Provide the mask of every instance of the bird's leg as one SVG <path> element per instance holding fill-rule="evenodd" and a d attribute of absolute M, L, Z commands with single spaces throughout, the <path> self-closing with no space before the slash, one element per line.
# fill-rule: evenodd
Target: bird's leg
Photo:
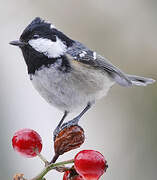
<path fill-rule="evenodd" d="M 65 111 L 63 116 L 59 123 L 55 129 L 53 133 L 54 139 L 55 139 L 59 132 L 61 128 L 61 126 L 64 120 L 68 114 L 70 112 L 66 111 Z"/>
<path fill-rule="evenodd" d="M 91 108 L 91 103 L 88 103 L 84 110 L 77 116 L 73 119 L 63 124 L 62 124 L 64 120 L 68 113 L 69 112 L 65 111 L 64 115 L 58 125 L 54 131 L 53 136 L 54 134 L 54 142 L 56 138 L 60 131 L 64 129 L 65 128 L 67 128 L 74 125 L 78 125 L 78 123 L 80 119 L 88 110 L 89 109 Z M 51 165 L 51 163 L 55 163 L 59 156 L 60 156 L 59 154 L 55 154 L 53 158 L 50 163 Z"/>
<path fill-rule="evenodd" d="M 92 104 L 90 103 L 88 103 L 84 110 L 77 116 L 73 119 L 69 121 L 68 122 L 63 124 L 61 127 L 61 129 L 65 129 L 63 128 L 71 126 L 73 125 L 77 125 L 81 117 L 90 109 Z"/>

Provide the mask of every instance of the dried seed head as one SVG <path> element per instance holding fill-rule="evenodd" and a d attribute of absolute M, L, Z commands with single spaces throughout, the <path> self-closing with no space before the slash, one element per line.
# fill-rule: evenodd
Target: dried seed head
<path fill-rule="evenodd" d="M 64 153 L 77 148 L 81 146 L 84 142 L 85 138 L 83 127 L 82 129 L 81 127 L 77 125 L 72 125 L 74 126 L 66 127 L 59 132 L 55 139 L 54 144 L 55 153 L 56 155 L 60 155 L 64 154 Z"/>

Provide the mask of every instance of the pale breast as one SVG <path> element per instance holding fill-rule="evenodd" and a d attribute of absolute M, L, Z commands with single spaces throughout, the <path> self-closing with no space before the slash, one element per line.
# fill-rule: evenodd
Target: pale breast
<path fill-rule="evenodd" d="M 83 108 L 88 104 L 86 103 L 94 101 L 104 96 L 105 96 L 110 88 L 114 83 L 107 75 L 98 70 L 92 69 L 81 65 L 76 62 L 77 63 L 72 63 L 72 71 L 67 73 L 63 73 L 63 72 L 57 69 L 55 65 L 51 65 L 51 67 L 50 68 L 44 67 L 39 70 L 34 73 L 36 74 L 32 76 L 32 82 L 34 86 L 44 99 L 51 104 L 63 111 L 67 110 L 68 111 L 73 111 L 77 109 Z"/>

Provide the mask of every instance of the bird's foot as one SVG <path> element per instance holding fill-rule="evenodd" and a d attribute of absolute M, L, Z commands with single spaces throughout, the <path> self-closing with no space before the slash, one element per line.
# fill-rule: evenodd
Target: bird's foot
<path fill-rule="evenodd" d="M 61 130 L 64 130 L 62 129 L 67 128 L 71 126 L 78 125 L 78 123 L 80 119 L 81 118 L 77 117 L 65 123 L 61 126 Z"/>
<path fill-rule="evenodd" d="M 65 128 L 72 127 L 70 126 L 78 125 L 78 123 L 80 119 L 79 117 L 75 117 L 75 118 L 65 123 L 60 126 L 57 126 L 53 133 L 53 136 L 54 140 L 55 140 L 59 133 L 61 131 Z"/>
<path fill-rule="evenodd" d="M 54 142 L 61 129 L 61 127 L 57 126 L 53 132 L 53 136 Z"/>

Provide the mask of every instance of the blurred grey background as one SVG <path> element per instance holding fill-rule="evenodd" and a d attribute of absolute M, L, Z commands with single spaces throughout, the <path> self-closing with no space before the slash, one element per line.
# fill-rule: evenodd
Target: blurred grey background
<path fill-rule="evenodd" d="M 0 4 L 0 20 L 1 24 L 0 31 L 0 82 L 1 86 L 0 91 L 0 170 L 0 179 L 10 180 L 15 173 L 24 173 L 27 178 L 33 177 L 44 167 L 38 158 L 31 159 L 27 159 L 14 152 L 12 148 L 11 141 L 14 132 L 22 128 L 31 128 L 37 131 L 42 136 L 44 145 L 42 153 L 50 160 L 53 154 L 52 132 L 62 115 L 59 111 L 45 102 L 34 89 L 31 84 L 28 77 L 26 67 L 20 50 L 9 45 L 9 41 L 18 39 L 21 33 L 34 17 L 39 16 L 53 23 L 60 29 L 72 38 L 80 41 L 107 58 L 125 72 L 133 74 L 151 77 L 157 79 L 157 13 L 157 1 L 155 0 L 87 0 L 45 0 L 7 0 Z M 144 87 L 123 88 L 117 85 L 112 88 L 108 96 L 97 103 L 82 119 L 80 123 L 84 129 L 86 134 L 86 141 L 81 148 L 68 153 L 62 156 L 59 160 L 71 159 L 76 153 L 82 149 L 94 149 L 99 151 L 105 156 L 108 161 L 109 167 L 107 172 L 101 179 L 114 180 L 131 180 L 135 179 L 142 180 L 156 180 L 157 174 L 157 84 Z M 54 171 L 50 173 L 46 176 L 48 180 L 57 179 L 62 179 L 62 175 Z M 69 120 L 75 115 L 73 114 L 66 119 Z"/>

